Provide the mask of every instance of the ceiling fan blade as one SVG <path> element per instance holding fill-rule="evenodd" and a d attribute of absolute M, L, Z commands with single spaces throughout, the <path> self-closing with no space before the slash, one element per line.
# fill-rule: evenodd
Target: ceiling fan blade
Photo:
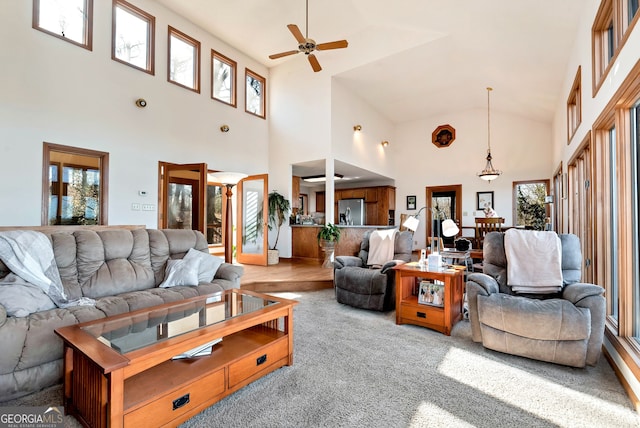
<path fill-rule="evenodd" d="M 309 56 L 308 54 L 308 59 L 312 68 L 315 71 L 313 72 L 318 72 L 322 70 L 322 68 L 319 63 L 317 59 L 314 54 L 310 54 Z"/>
<path fill-rule="evenodd" d="M 287 27 L 299 43 L 302 44 L 306 42 L 306 39 L 305 39 L 297 25 L 293 24 L 288 24 Z"/>
<path fill-rule="evenodd" d="M 339 41 L 317 44 L 316 47 L 317 50 L 324 50 L 333 49 L 344 48 L 348 47 L 348 43 L 347 40 L 339 40 Z"/>
<path fill-rule="evenodd" d="M 269 56 L 270 59 L 276 59 L 290 55 L 299 53 L 301 51 L 297 50 L 291 50 L 293 51 L 288 51 L 270 55 Z"/>

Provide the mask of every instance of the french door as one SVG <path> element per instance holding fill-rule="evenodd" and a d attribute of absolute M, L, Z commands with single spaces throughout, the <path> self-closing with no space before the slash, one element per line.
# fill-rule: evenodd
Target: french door
<path fill-rule="evenodd" d="M 246 177 L 239 182 L 236 190 L 237 194 L 236 235 L 236 258 L 239 263 L 257 265 L 267 265 L 268 236 L 268 175 L 264 174 Z"/>

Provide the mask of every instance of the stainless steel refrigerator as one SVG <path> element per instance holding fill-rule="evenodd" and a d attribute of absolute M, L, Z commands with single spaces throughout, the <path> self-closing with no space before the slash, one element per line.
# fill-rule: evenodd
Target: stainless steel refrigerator
<path fill-rule="evenodd" d="M 364 218 L 365 214 L 364 207 L 364 199 L 343 199 L 338 201 L 339 224 L 348 225 L 364 225 Z"/>

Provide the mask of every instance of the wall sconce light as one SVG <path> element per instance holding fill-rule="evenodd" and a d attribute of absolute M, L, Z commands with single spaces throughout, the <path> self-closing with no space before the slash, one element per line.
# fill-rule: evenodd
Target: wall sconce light
<path fill-rule="evenodd" d="M 381 142 L 382 147 L 387 147 L 389 144 L 390 143 L 386 140 L 385 140 Z"/>
<path fill-rule="evenodd" d="M 228 133 L 230 129 L 228 125 L 224 124 L 220 126 L 220 131 L 226 133 L 227 131 Z"/>
<path fill-rule="evenodd" d="M 135 105 L 140 108 L 143 108 L 147 106 L 147 102 L 145 99 L 141 98 L 140 98 L 135 101 Z"/>
<path fill-rule="evenodd" d="M 354 131 L 360 131 L 362 130 L 362 126 L 358 124 L 353 127 Z"/>

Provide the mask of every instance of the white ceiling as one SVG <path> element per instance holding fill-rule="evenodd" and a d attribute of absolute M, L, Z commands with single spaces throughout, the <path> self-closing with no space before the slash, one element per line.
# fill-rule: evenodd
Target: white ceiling
<path fill-rule="evenodd" d="M 550 124 L 557 103 L 567 96 L 560 90 L 584 4 L 581 0 L 393 0 L 309 0 L 309 36 L 319 43 L 348 39 L 349 48 L 315 52 L 323 71 L 335 77 L 395 123 L 420 119 L 453 111 L 486 107 L 486 87 L 492 86 L 491 109 L 521 115 Z M 297 43 L 285 25 L 294 23 L 305 33 L 305 0 L 155 0 L 268 67 L 274 67 L 285 61 L 307 61 L 302 53 L 271 61 L 267 55 L 297 49 Z"/>

